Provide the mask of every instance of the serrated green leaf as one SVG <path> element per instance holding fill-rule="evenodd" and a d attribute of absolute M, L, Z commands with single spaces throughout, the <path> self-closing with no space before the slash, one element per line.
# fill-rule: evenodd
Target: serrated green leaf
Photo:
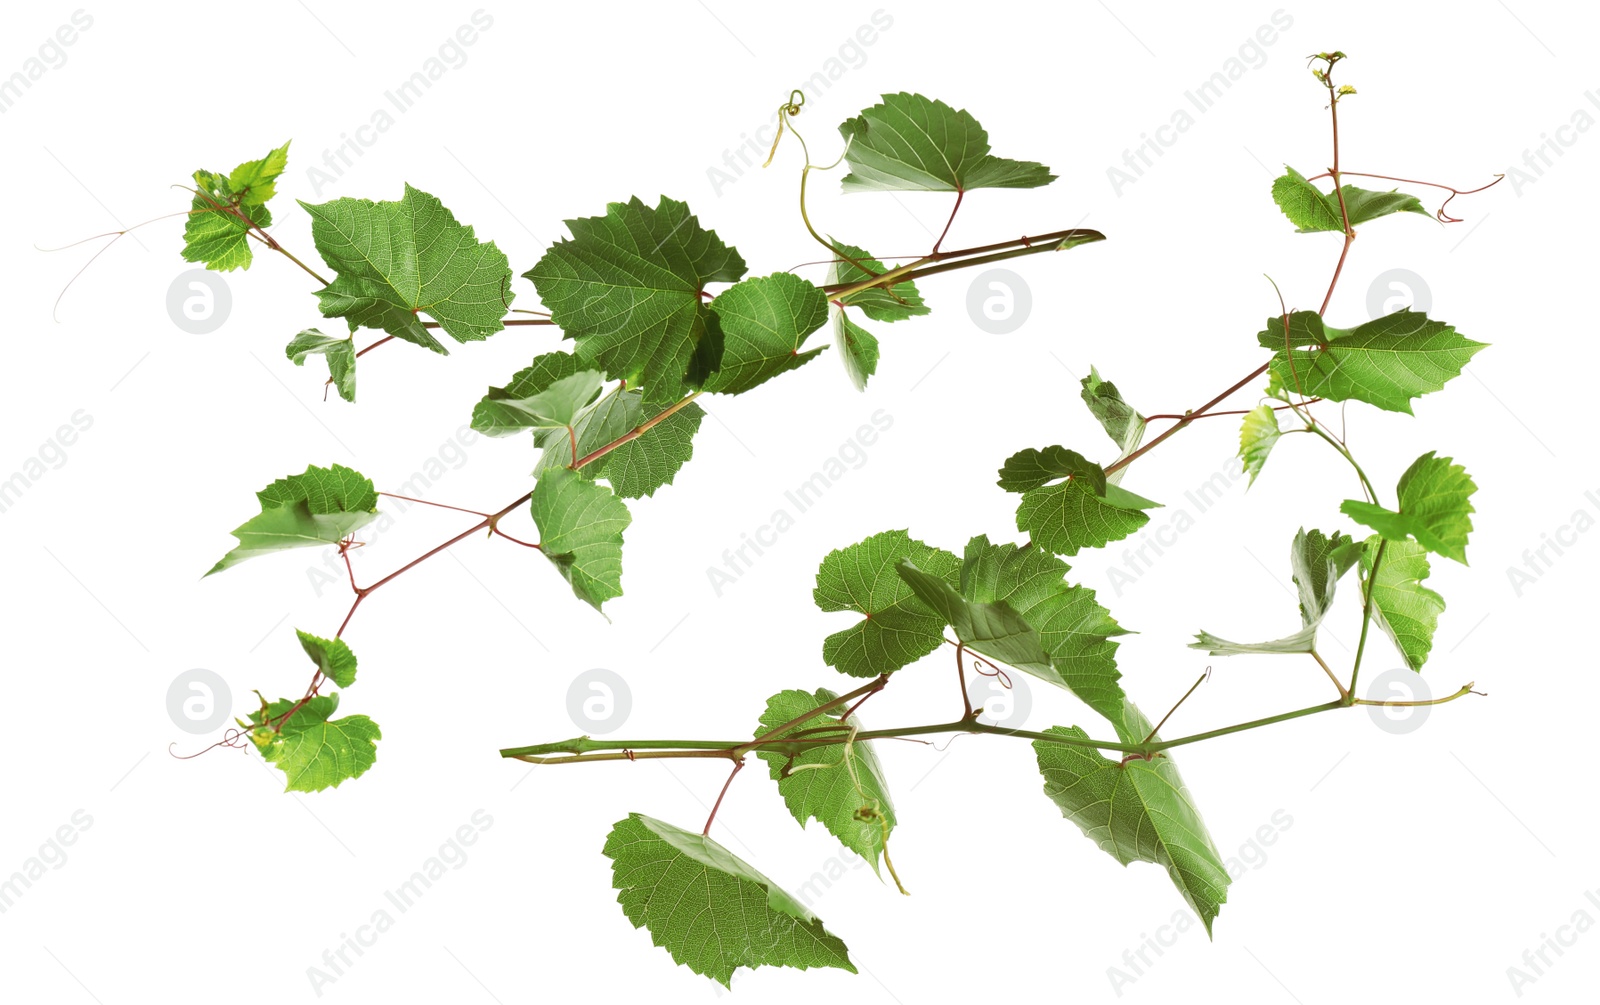
<path fill-rule="evenodd" d="M 899 669 L 934 651 L 942 644 L 945 621 L 926 607 L 896 573 L 897 563 L 909 559 L 925 572 L 954 582 L 959 572 L 960 561 L 955 555 L 911 538 L 905 530 L 882 532 L 826 556 L 820 565 L 813 597 L 820 609 L 827 612 L 854 611 L 867 616 L 851 628 L 830 635 L 823 644 L 824 661 L 847 675 L 870 678 Z"/>
<path fill-rule="evenodd" d="M 489 436 L 507 436 L 533 429 L 536 441 L 543 439 L 539 434 L 540 424 L 521 403 L 537 399 L 556 384 L 579 373 L 579 364 L 573 355 L 561 351 L 536 356 L 529 366 L 517 372 L 505 387 L 491 387 L 474 409 L 471 424 L 474 430 Z"/>
<path fill-rule="evenodd" d="M 856 973 L 845 946 L 800 901 L 712 839 L 633 812 L 613 826 L 603 850 L 613 863 L 613 887 L 619 891 L 617 899 L 630 923 L 649 930 L 654 944 L 668 950 L 675 961 L 728 987 L 738 967 L 785 966 L 798 968 L 833 967 Z"/>
<path fill-rule="evenodd" d="M 1446 606 L 1441 595 L 1422 584 L 1430 572 L 1426 549 L 1410 541 L 1387 541 L 1384 545 L 1383 557 L 1375 578 L 1371 582 L 1372 616 L 1374 621 L 1391 639 L 1411 670 L 1420 672 L 1430 653 L 1439 618 Z M 1370 576 L 1372 559 L 1381 538 L 1376 534 L 1368 539 L 1361 556 L 1363 572 Z"/>
<path fill-rule="evenodd" d="M 888 838 L 896 822 L 884 772 L 869 740 L 810 746 L 792 757 L 780 752 L 758 747 L 757 754 L 766 762 L 789 811 L 802 826 L 815 819 L 848 848 L 865 858 L 877 872 Z M 814 694 L 801 690 L 786 690 L 771 697 L 754 735 L 759 738 L 839 696 L 828 689 L 818 689 Z M 840 709 L 805 719 L 781 736 L 806 731 L 808 740 L 826 738 L 818 729 L 837 729 L 841 741 L 849 736 L 849 728 L 861 729 L 860 719 L 854 715 L 841 720 Z"/>
<path fill-rule="evenodd" d="M 1267 328 L 1258 334 L 1259 344 L 1277 352 L 1270 365 L 1283 386 L 1307 396 L 1337 401 L 1361 400 L 1387 410 L 1412 414 L 1411 400 L 1425 393 L 1440 390 L 1485 344 L 1462 338 L 1451 325 L 1428 319 L 1423 313 L 1402 309 L 1348 330 L 1327 326 L 1315 311 L 1295 311 L 1290 314 L 1287 341 L 1281 316 L 1268 319 Z"/>
<path fill-rule="evenodd" d="M 240 542 L 205 574 L 214 574 L 250 558 L 292 548 L 335 544 L 377 517 L 377 494 L 370 479 L 336 463 L 329 469 L 309 465 L 305 472 L 277 480 L 256 494 L 263 511 L 231 532 Z"/>
<path fill-rule="evenodd" d="M 1085 547 L 1097 547 L 1126 537 L 1149 521 L 1143 510 L 1161 505 L 1109 483 L 1103 469 L 1076 452 L 1054 445 L 1043 450 L 1027 449 L 1011 456 L 1002 467 L 998 484 L 1007 491 L 1023 493 L 1017 512 L 1017 527 L 1032 536 L 1033 542 L 1056 554 L 1072 556 Z"/>
<path fill-rule="evenodd" d="M 339 694 L 312 697 L 275 729 L 263 724 L 281 716 L 297 703 L 292 699 L 282 699 L 260 709 L 251 716 L 251 740 L 266 761 L 278 767 L 286 776 L 286 791 L 312 792 L 338 786 L 343 780 L 360 777 L 376 762 L 376 741 L 382 738 L 379 726 L 365 715 L 352 715 L 337 719 L 331 719 L 339 704 Z"/>
<path fill-rule="evenodd" d="M 1004 601 L 972 602 L 962 597 L 946 578 L 921 571 L 909 559 L 896 563 L 896 571 L 921 601 L 951 628 L 958 641 L 1002 662 L 1047 679 L 1057 677 L 1036 631 Z"/>
<path fill-rule="evenodd" d="M 1029 188 L 1045 185 L 1055 178 L 1044 165 L 992 156 L 986 130 L 968 113 L 922 95 L 903 93 L 882 95 L 882 102 L 862 111 L 860 115 L 841 124 L 840 131 L 849 144 L 844 155 L 852 171 L 841 180 L 844 191 L 962 191 L 986 187 Z"/>
<path fill-rule="evenodd" d="M 745 279 L 718 295 L 710 306 L 719 319 L 723 342 L 720 368 L 703 382 L 704 391 L 737 395 L 810 361 L 826 346 L 800 352 L 806 338 L 827 320 L 828 303 L 820 288 L 790 273 L 776 273 L 770 276 Z"/>
<path fill-rule="evenodd" d="M 309 356 L 315 354 L 324 355 L 328 365 L 331 379 L 341 398 L 352 403 L 355 399 L 356 385 L 356 357 L 353 338 L 333 338 L 322 333 L 317 328 L 302 330 L 286 347 L 286 356 L 299 367 Z"/>
<path fill-rule="evenodd" d="M 1214 656 L 1307 653 L 1315 650 L 1318 630 L 1333 603 L 1337 581 L 1355 563 L 1361 546 L 1338 531 L 1330 537 L 1315 529 L 1308 531 L 1301 528 L 1291 544 L 1290 561 L 1293 581 L 1297 587 L 1302 628 L 1289 636 L 1262 643 L 1236 643 L 1202 631 L 1188 647 L 1205 651 Z"/>
<path fill-rule="evenodd" d="M 1400 478 L 1398 485 L 1399 512 L 1362 501 L 1346 499 L 1340 510 L 1392 542 L 1412 538 L 1429 550 L 1467 565 L 1465 551 L 1472 528 L 1471 515 L 1475 510 L 1469 499 L 1477 487 L 1462 466 L 1453 464 L 1451 458 L 1439 458 L 1431 451 L 1417 459 Z"/>
<path fill-rule="evenodd" d="M 1033 628 L 1050 659 L 1049 674 L 1024 666 L 1019 667 L 1056 685 L 1068 688 L 1093 709 L 1115 722 L 1120 716 L 1126 699 L 1115 660 L 1118 645 L 1110 639 L 1127 633 L 1097 601 L 1093 589 L 1064 582 L 1069 565 L 1041 548 L 1020 548 L 1014 544 L 992 545 L 985 535 L 970 539 L 964 554 L 959 587 L 961 596 L 974 603 L 1005 602 Z M 1002 658 L 997 654 L 974 644 L 980 655 Z"/>
<path fill-rule="evenodd" d="M 1343 185 L 1344 207 L 1341 211 L 1339 194 L 1332 192 L 1324 193 L 1294 169 L 1286 166 L 1286 174 L 1276 179 L 1272 186 L 1273 198 L 1288 219 L 1296 225 L 1298 233 L 1327 232 L 1344 232 L 1344 219 L 1346 212 L 1352 227 L 1379 217 L 1399 212 L 1411 212 L 1430 216 L 1416 197 L 1393 190 L 1385 192 L 1362 189 L 1352 185 Z"/>
<path fill-rule="evenodd" d="M 1137 449 L 1144 436 L 1146 425 L 1144 418 L 1125 401 L 1114 384 L 1101 378 L 1092 365 L 1090 375 L 1081 380 L 1081 396 L 1088 408 L 1119 449 L 1118 461 Z M 1118 484 L 1126 472 L 1125 467 L 1105 476 L 1108 484 Z"/>
<path fill-rule="evenodd" d="M 1271 451 L 1281 435 L 1276 411 L 1270 405 L 1262 404 L 1253 409 L 1245 415 L 1240 432 L 1240 446 L 1238 455 L 1250 477 L 1248 485 L 1252 485 L 1262 469 Z"/>
<path fill-rule="evenodd" d="M 839 299 L 846 307 L 858 307 L 869 319 L 886 322 L 892 322 L 930 313 L 913 281 L 892 282 L 890 290 L 874 287 L 857 291 Z M 887 273 L 889 268 L 858 247 L 834 241 L 836 256 L 830 264 L 824 285 L 857 284 Z"/>
<path fill-rule="evenodd" d="M 833 344 L 844 364 L 847 375 L 858 390 L 864 390 L 869 378 L 875 373 L 880 357 L 879 343 L 876 337 L 850 319 L 845 309 L 835 307 L 833 311 Z"/>
<path fill-rule="evenodd" d="M 341 688 L 349 687 L 354 683 L 357 672 L 357 658 L 346 642 L 342 638 L 324 639 L 296 629 L 296 634 L 304 650 L 322 674 L 332 680 Z"/>
<path fill-rule="evenodd" d="M 649 496 L 664 485 L 671 484 L 678 470 L 693 456 L 693 439 L 706 413 L 693 402 L 676 409 L 668 418 L 651 426 L 647 433 L 621 444 L 578 470 L 586 478 L 604 476 L 618 496 L 625 499 Z M 576 427 L 577 455 L 580 459 L 636 430 L 647 420 L 642 391 L 630 390 L 606 394 L 580 418 Z M 535 472 L 536 476 L 551 467 L 568 467 L 572 462 L 572 448 L 563 436 L 548 443 Z"/>
<path fill-rule="evenodd" d="M 1122 763 L 1090 749 L 1037 740 L 1033 744 L 1048 797 L 1091 839 L 1120 863 L 1150 862 L 1164 867 L 1182 896 L 1204 923 L 1208 933 L 1226 898 L 1230 877 L 1173 760 L 1163 753 L 1151 760 L 1135 759 Z M 1148 721 L 1131 702 L 1126 708 L 1123 734 L 1138 743 L 1151 728 Z M 1086 739 L 1083 729 L 1054 727 L 1046 732 Z"/>
<path fill-rule="evenodd" d="M 275 180 L 286 167 L 289 142 L 259 160 L 244 162 L 227 175 L 201 169 L 193 173 L 196 191 L 185 226 L 183 256 L 186 261 L 204 263 L 208 269 L 223 271 L 249 267 L 253 259 L 248 236 L 252 224 L 263 229 L 273 221 L 265 203 L 275 194 Z"/>
<path fill-rule="evenodd" d="M 647 404 L 671 403 L 683 394 L 693 361 L 701 376 L 715 372 L 720 361 L 714 353 L 693 359 L 712 322 L 700 295 L 709 282 L 736 282 L 745 274 L 745 261 L 711 231 L 702 229 L 685 204 L 663 197 L 654 209 L 635 197 L 627 203 L 609 203 L 606 215 L 566 221 L 573 238 L 557 242 L 525 276 L 531 279 L 556 324 L 575 342 L 580 363 L 602 367 L 609 377 L 645 391 Z"/>
<path fill-rule="evenodd" d="M 472 227 L 460 224 L 438 199 L 407 184 L 400 201 L 382 202 L 346 197 L 319 204 L 300 203 L 312 217 L 313 240 L 324 261 L 338 274 L 317 296 L 324 317 L 345 317 L 352 331 L 359 326 L 375 329 L 443 354 L 448 352 L 422 323 L 424 313 L 458 342 L 481 341 L 503 329 L 502 318 L 514 298 L 508 260 L 493 242 L 477 241 Z"/>
<path fill-rule="evenodd" d="M 575 595 L 600 610 L 602 603 L 621 594 L 621 559 L 624 531 L 632 519 L 626 506 L 609 488 L 597 484 L 566 468 L 547 470 L 537 479 L 530 503 L 532 515 L 541 535 L 539 548 L 571 585 Z"/>

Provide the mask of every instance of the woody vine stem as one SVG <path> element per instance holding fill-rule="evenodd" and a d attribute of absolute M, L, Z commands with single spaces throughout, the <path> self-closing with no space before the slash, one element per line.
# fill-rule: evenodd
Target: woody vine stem
<path fill-rule="evenodd" d="M 1048 732 L 1014 729 L 982 722 L 966 695 L 962 642 L 946 639 L 954 648 L 964 715 L 947 722 L 866 730 L 847 724 L 848 712 L 832 724 L 795 733 L 792 728 L 845 705 L 850 713 L 886 687 L 892 677 L 887 673 L 854 691 L 815 705 L 803 714 L 751 740 L 614 740 L 583 737 L 502 749 L 502 757 L 547 765 L 661 758 L 709 758 L 734 762 L 701 833 L 708 835 L 727 790 L 751 753 L 760 750 L 786 755 L 790 771 L 796 757 L 813 748 L 844 745 L 846 762 L 853 744 L 874 739 L 906 739 L 933 734 L 960 733 L 999 735 L 1095 751 L 1115 751 L 1130 759 L 1150 760 L 1175 747 L 1269 726 L 1310 715 L 1357 706 L 1413 707 L 1444 704 L 1477 693 L 1470 682 L 1447 696 L 1426 700 L 1376 700 L 1357 697 L 1356 690 L 1373 614 L 1372 591 L 1388 542 L 1381 542 L 1366 574 L 1360 637 L 1345 684 L 1314 649 L 1309 653 L 1337 690 L 1338 699 L 1173 739 L 1157 739 L 1154 730 L 1139 743 L 1083 738 Z M 1327 91 L 1331 136 L 1331 167 L 1307 181 L 1330 177 L 1337 195 L 1343 242 L 1318 314 L 1325 315 L 1357 235 L 1345 200 L 1344 174 L 1401 181 L 1388 175 L 1341 171 L 1338 112 L 1339 101 L 1355 93 L 1354 87 L 1334 84 L 1333 69 L 1345 56 L 1335 51 L 1312 58 L 1322 65 L 1313 72 Z M 1270 362 L 1256 368 L 1201 405 L 1180 414 L 1144 416 L 1144 420 L 1173 419 L 1172 425 L 1142 446 L 1103 468 L 1107 476 L 1122 470 L 1199 419 L 1245 412 L 1213 410 L 1269 371 Z M 1273 411 L 1288 410 L 1304 422 L 1298 432 L 1319 436 L 1353 468 L 1368 503 L 1379 504 L 1378 496 L 1341 435 L 1332 434 L 1308 408 L 1323 399 L 1303 395 L 1296 372 L 1295 396 Z M 928 256 L 849 289 L 853 292 L 939 271 L 923 267 L 943 257 L 937 247 L 949 230 L 948 222 Z M 1434 216 L 1442 223 L 1461 222 L 1443 210 L 1456 195 L 1481 191 L 1499 181 L 1465 191 L 1431 182 L 1411 182 L 1445 189 L 1452 193 Z M 1201 677 L 1156 726 L 1157 730 L 1206 678 Z M 1287 307 L 1280 312 L 1287 350 L 1292 348 Z M 990 251 L 984 248 L 947 253 L 951 257 Z M 1012 257 L 1006 253 L 963 263 Z M 959 210 L 962 193 L 958 193 L 950 218 Z M 1293 351 L 1287 353 L 1292 370 L 1297 365 Z M 807 219 L 807 229 L 825 244 Z M 1064 237 L 1047 234 L 1038 241 Z M 1012 255 L 1038 249 L 1025 247 Z"/>

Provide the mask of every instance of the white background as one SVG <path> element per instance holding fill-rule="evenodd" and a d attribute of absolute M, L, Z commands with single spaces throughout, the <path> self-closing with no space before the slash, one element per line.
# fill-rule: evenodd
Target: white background
<path fill-rule="evenodd" d="M 497 757 L 498 747 L 576 735 L 566 691 L 579 672 L 605 666 L 627 679 L 633 711 L 618 736 L 744 736 L 777 689 L 852 686 L 820 662 L 820 639 L 849 621 L 814 610 L 812 576 L 824 553 L 890 527 L 958 551 L 971 534 L 1018 539 L 994 470 L 1013 450 L 1057 442 L 1110 457 L 1075 382 L 1093 363 L 1147 414 L 1197 406 L 1260 362 L 1254 334 L 1277 306 L 1266 272 L 1296 308 L 1317 308 L 1339 249 L 1336 235 L 1296 236 L 1267 191 L 1283 161 L 1313 175 L 1328 162 L 1326 102 L 1303 57 L 1344 48 L 1344 167 L 1475 186 L 1588 110 L 1595 22 L 1571 4 L 1346 4 L 1285 7 L 1293 26 L 1136 182 L 1116 190 L 1106 172 L 1270 20 L 1273 4 L 903 6 L 799 120 L 820 160 L 837 152 L 834 125 L 890 90 L 918 90 L 974 111 L 1000 154 L 1046 161 L 1061 178 L 1044 190 L 975 192 L 947 247 L 1085 224 L 1109 234 L 1107 243 L 1017 263 L 1033 312 L 1018 332 L 988 335 L 967 316 L 968 272 L 925 281 L 932 316 L 886 327 L 879 375 L 858 395 L 831 355 L 738 400 L 716 400 L 677 483 L 631 508 L 624 595 L 600 619 L 531 551 L 475 537 L 372 596 L 349 630 L 362 675 L 344 705 L 383 724 L 377 767 L 336 791 L 290 796 L 253 753 L 174 760 L 214 739 L 180 732 L 165 709 L 169 683 L 192 667 L 222 674 L 242 715 L 255 689 L 297 695 L 308 673 L 291 627 L 332 634 L 349 594 L 310 585 L 315 551 L 269 557 L 201 582 L 266 482 L 314 463 L 350 463 L 391 491 L 440 453 L 484 390 L 559 343 L 550 329 L 513 329 L 440 358 L 397 342 L 361 360 L 359 405 L 321 400 L 320 361 L 296 370 L 280 347 L 318 317 L 307 276 L 275 255 L 226 276 L 233 309 L 219 331 L 191 336 L 169 320 L 165 294 L 180 273 L 181 218 L 157 222 L 115 245 L 51 308 L 97 243 L 52 255 L 37 250 L 187 207 L 174 184 L 295 141 L 274 209 L 285 245 L 314 257 L 300 198 L 397 198 L 405 180 L 434 193 L 526 272 L 564 226 L 633 194 L 682 198 L 762 275 L 818 257 L 795 212 L 798 149 L 716 191 L 707 172 L 872 19 L 876 4 L 489 6 L 492 28 L 348 170 L 318 193 L 308 172 L 471 18 L 476 5 L 313 3 L 87 8 L 93 25 L 2 115 L 8 324 L 0 477 L 22 468 L 79 408 L 94 424 L 0 519 L 8 634 L 2 875 L 21 867 L 79 809 L 93 824 L 0 918 L 0 965 L 18 1001 L 315 1000 L 308 973 L 481 808 L 493 819 L 467 857 L 322 993 L 330 1001 L 715 1000 L 719 987 L 675 964 L 618 910 L 600 847 L 612 822 L 635 810 L 697 829 L 725 771 L 696 762 L 535 769 Z M 1193 928 L 1136 974 L 1122 959 L 1184 906 L 1157 866 L 1120 867 L 1056 812 L 1023 743 L 967 736 L 948 753 L 907 743 L 882 746 L 900 818 L 893 853 L 910 899 L 854 868 L 814 901 L 863 972 L 744 970 L 734 992 L 756 1001 L 947 1001 L 989 994 L 1072 1001 L 1514 1001 L 1508 969 L 1581 910 L 1600 920 L 1589 740 L 1597 691 L 1589 633 L 1600 535 L 1585 534 L 1518 596 L 1506 572 L 1581 511 L 1600 516 L 1587 386 L 1597 360 L 1589 309 L 1598 135 L 1563 129 L 1563 156 L 1540 176 L 1453 203 L 1460 225 L 1407 216 L 1363 227 L 1327 318 L 1360 324 L 1374 279 L 1396 267 L 1424 277 L 1436 315 L 1492 347 L 1412 418 L 1351 405 L 1349 440 L 1386 496 L 1410 459 L 1431 448 L 1465 463 L 1480 485 L 1469 568 L 1435 558 L 1432 585 L 1449 600 L 1425 678 L 1439 695 L 1471 680 L 1490 695 L 1443 706 L 1408 736 L 1377 729 L 1364 710 L 1325 715 L 1182 749 L 1181 767 L 1224 855 L 1254 860 L 1231 889 L 1212 943 Z M 1234 418 L 1190 428 L 1131 469 L 1126 485 L 1196 519 L 1120 596 L 1107 579 L 1131 541 L 1073 563 L 1128 628 L 1119 659 L 1129 691 L 1156 716 L 1211 662 L 1217 672 L 1166 728 L 1176 736 L 1328 699 L 1329 684 L 1309 660 L 1208 658 L 1183 646 L 1195 630 L 1268 638 L 1296 627 L 1285 552 L 1297 526 L 1346 527 L 1336 509 L 1357 485 L 1312 437 L 1285 439 L 1248 495 L 1240 479 L 1204 514 L 1183 495 L 1224 468 L 1237 443 Z M 759 764 L 736 780 L 713 835 L 791 890 L 829 868 L 838 842 L 793 822 Z M 948 211 L 945 195 L 842 195 L 824 175 L 811 205 L 821 228 L 884 254 L 922 251 Z M 894 426 L 720 598 L 706 574 L 880 408 Z M 495 508 L 528 489 L 527 441 L 479 439 L 429 494 L 443 503 Z M 956 697 L 945 655 L 908 669 L 864 713 L 872 726 L 949 719 Z M 414 509 L 359 556 L 358 576 L 373 579 L 471 522 L 460 514 Z M 1600 933 L 1588 932 L 1521 992 L 1528 1001 L 1575 1002 L 1600 978 Z M 75 8 L 46 2 L 7 12 L 0 75 L 20 69 Z M 1073 697 L 1039 686 L 1028 727 L 1091 721 Z M 1353 648 L 1357 608 L 1348 587 L 1326 634 Z M 1292 821 L 1269 848 L 1248 845 L 1278 811 Z M 1398 664 L 1378 635 L 1370 673 Z M 1323 644 L 1342 674 L 1349 650 Z"/>

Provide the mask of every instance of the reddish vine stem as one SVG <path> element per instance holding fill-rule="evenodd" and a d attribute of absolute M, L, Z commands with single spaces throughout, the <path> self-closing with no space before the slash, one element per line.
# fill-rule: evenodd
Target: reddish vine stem
<path fill-rule="evenodd" d="M 1443 223 L 1456 223 L 1463 222 L 1463 218 L 1450 217 L 1444 210 L 1456 196 L 1480 193 L 1504 180 L 1505 174 L 1497 174 L 1492 182 L 1475 188 L 1464 190 L 1440 183 L 1381 174 L 1344 170 L 1341 175 L 1372 178 L 1400 183 L 1421 185 L 1443 189 L 1451 193 L 1435 212 L 1436 219 Z M 1330 177 L 1332 172 L 1325 172 L 1306 180 L 1314 181 Z"/>
<path fill-rule="evenodd" d="M 745 762 L 742 757 L 734 765 L 727 778 L 710 812 L 702 832 L 702 836 L 708 836 L 710 829 L 735 776 L 744 768 Z"/>

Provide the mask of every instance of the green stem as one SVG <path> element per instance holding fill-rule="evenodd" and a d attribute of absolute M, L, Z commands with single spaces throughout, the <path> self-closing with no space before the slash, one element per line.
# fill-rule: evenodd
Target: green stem
<path fill-rule="evenodd" d="M 1025 237 L 989 245 L 932 254 L 890 270 L 872 279 L 854 283 L 840 283 L 823 286 L 822 291 L 831 299 L 841 299 L 863 291 L 953 270 L 1000 260 L 1065 249 L 1106 239 L 1101 232 L 1084 229 L 1070 229 L 1033 237 Z M 989 254 L 1002 249 L 1013 249 L 1003 254 Z"/>
<path fill-rule="evenodd" d="M 1356 698 L 1356 686 L 1370 626 L 1372 610 L 1372 598 L 1375 582 L 1387 544 L 1387 539 L 1381 539 L 1378 548 L 1374 556 L 1371 568 L 1368 574 L 1364 599 L 1361 629 L 1356 652 L 1354 657 L 1351 680 L 1346 689 L 1344 703 L 1353 705 L 1360 700 Z"/>
<path fill-rule="evenodd" d="M 1321 429 L 1320 425 L 1311 421 L 1308 426 L 1308 431 L 1315 433 L 1336 450 L 1352 467 L 1358 476 L 1369 501 L 1377 506 L 1378 500 L 1376 492 L 1364 471 L 1348 449 Z"/>

